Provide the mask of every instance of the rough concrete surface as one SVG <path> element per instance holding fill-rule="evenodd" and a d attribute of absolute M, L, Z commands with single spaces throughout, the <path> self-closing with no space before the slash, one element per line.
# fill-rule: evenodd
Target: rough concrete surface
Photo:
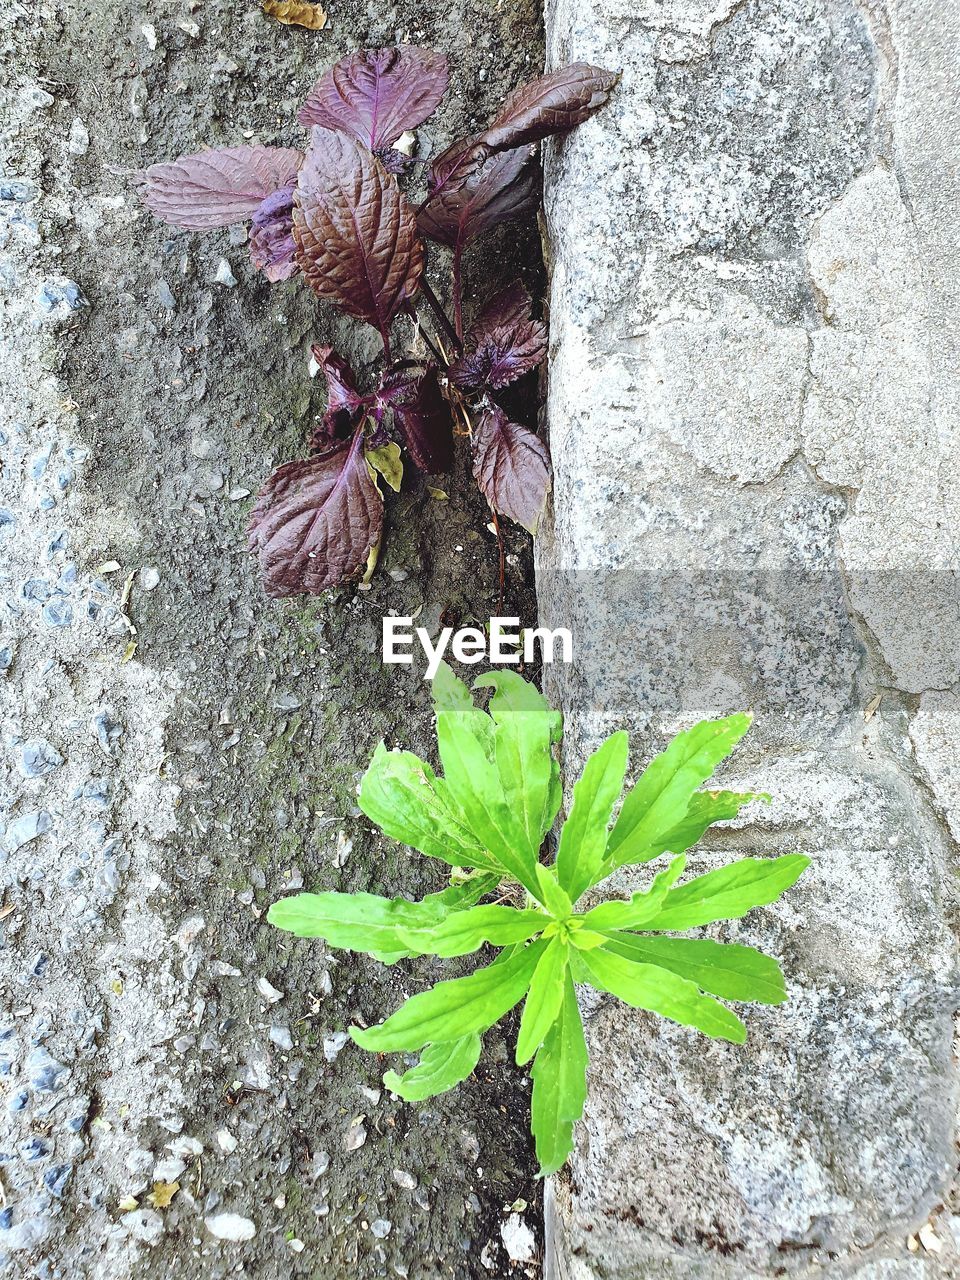
<path fill-rule="evenodd" d="M 957 468 L 960 457 L 960 255 L 956 226 L 960 177 L 960 4 L 820 0 L 551 0 L 547 7 L 548 64 L 583 58 L 624 71 L 612 105 L 551 152 L 546 175 L 552 347 L 548 417 L 555 472 L 553 524 L 537 555 L 542 620 L 571 626 L 578 641 L 575 667 L 548 676 L 567 713 L 566 762 L 574 766 L 610 727 L 632 727 L 636 767 L 677 728 L 702 715 L 752 707 L 757 724 L 722 776 L 775 797 L 696 855 L 703 868 L 738 851 L 812 853 L 814 866 L 782 903 L 721 932 L 763 945 L 783 960 L 792 998 L 782 1009 L 746 1011 L 750 1037 L 744 1048 L 719 1045 L 602 999 L 587 1004 L 591 1094 L 570 1169 L 551 1185 L 547 1206 L 547 1274 L 572 1280 L 820 1275 L 892 1280 L 960 1274 L 954 1139 L 957 1094 L 954 1057 L 958 707 Z"/>
<path fill-rule="evenodd" d="M 408 1108 L 379 1090 L 384 1064 L 343 1041 L 351 1020 L 376 1020 L 437 975 L 428 963 L 386 968 L 277 935 L 261 918 L 270 901 L 295 885 L 416 893 L 440 886 L 441 871 L 373 835 L 356 810 L 354 785 L 380 737 L 430 753 L 431 719 L 420 673 L 380 664 L 380 617 L 421 612 L 424 625 L 488 618 L 497 596 L 497 548 L 463 462 L 440 503 L 414 478 L 388 507 L 389 537 L 370 591 L 321 602 L 266 603 L 243 545 L 250 496 L 275 462 L 297 456 L 325 399 L 306 374 L 309 342 L 327 335 L 369 370 L 377 350 L 358 326 L 337 319 L 296 282 L 272 287 L 252 271 L 239 236 L 173 233 L 140 209 L 122 172 L 210 144 L 299 141 L 294 110 L 319 72 L 349 48 L 406 38 L 451 53 L 455 86 L 420 143 L 430 149 L 488 117 L 505 91 L 543 60 L 537 6 L 468 0 L 410 6 L 330 0 L 328 29 L 316 34 L 270 22 L 251 1 L 11 0 L 0 15 L 3 121 L 0 191 L 0 377 L 4 383 L 0 486 L 0 702 L 4 735 L 0 755 L 0 984 L 0 1273 L 52 1278 L 155 1276 L 475 1277 L 509 1272 L 500 1231 L 539 1230 L 524 1080 L 510 1065 L 505 1034 L 492 1034 L 477 1077 L 437 1102 Z M 492 239 L 493 285 L 519 266 L 535 287 L 541 267 L 534 225 Z M 532 622 L 528 539 L 510 535 L 507 602 Z"/>

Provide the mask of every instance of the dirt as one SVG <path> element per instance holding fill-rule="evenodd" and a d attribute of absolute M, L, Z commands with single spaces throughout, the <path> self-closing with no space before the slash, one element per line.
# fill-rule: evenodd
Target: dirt
<path fill-rule="evenodd" d="M 68 525 L 84 598 L 108 602 L 53 631 L 26 608 L 12 623 L 16 657 L 3 690 L 9 748 L 42 735 L 66 762 L 39 781 L 18 780 L 10 752 L 4 806 L 11 818 L 43 805 L 54 825 L 7 861 L 5 1007 L 15 1010 L 8 1092 L 22 1084 L 36 1017 L 50 1023 L 40 1042 L 71 1074 L 52 1102 L 38 1093 L 9 1122 L 10 1161 L 1 1167 L 10 1210 L 0 1242 L 5 1274 L 50 1277 L 196 1276 L 469 1277 L 514 1274 L 498 1230 L 516 1200 L 537 1231 L 539 1194 L 528 1129 L 528 1082 L 511 1065 L 508 1030 L 490 1032 L 478 1074 L 451 1095 L 410 1107 L 377 1090 L 386 1064 L 348 1044 L 329 1062 L 322 1041 L 355 1021 L 373 1023 L 455 963 L 407 962 L 392 969 L 276 934 L 262 919 L 269 902 L 294 885 L 417 895 L 443 885 L 443 869 L 378 837 L 356 810 L 355 785 L 378 739 L 433 755 L 429 694 L 418 670 L 381 664 L 381 616 L 419 612 L 424 624 L 482 622 L 497 608 L 497 549 L 462 450 L 441 502 L 409 470 L 402 494 L 389 500 L 387 541 L 369 590 L 317 601 L 267 602 L 243 540 L 251 496 L 274 463 L 298 456 L 325 398 L 306 370 L 310 341 L 331 340 L 371 375 L 377 350 L 360 327 L 319 306 L 300 282 L 268 286 L 227 231 L 198 236 L 169 230 L 139 208 L 121 172 L 213 144 L 300 141 L 294 110 L 319 72 L 348 49 L 402 39 L 449 53 L 454 83 L 436 120 L 418 132 L 422 149 L 435 147 L 489 115 L 505 91 L 543 62 L 538 6 L 432 1 L 409 9 L 330 2 L 328 28 L 314 33 L 269 21 L 254 4 L 214 3 L 12 5 L 4 55 L 17 84 L 35 84 L 54 101 L 18 109 L 5 174 L 36 182 L 37 243 L 25 246 L 24 297 L 38 276 L 75 281 L 90 305 L 29 332 L 11 308 L 6 324 L 40 363 L 20 369 L 30 402 L 18 449 L 5 456 L 3 499 L 23 533 L 9 552 L 9 592 L 42 561 L 46 521 Z M 502 285 L 518 270 L 535 289 L 542 281 L 534 224 L 493 235 L 469 270 L 470 292 Z M 77 475 L 55 509 L 38 514 L 24 459 L 49 436 L 57 457 L 73 442 Z M 528 538 L 508 532 L 506 611 L 535 621 Z M 229 1211 L 254 1221 L 255 1238 L 239 1244 L 214 1239 L 203 1220 Z M 149 1203 L 169 1157 L 184 1163 L 168 1208 Z M 92 876 L 112 838 L 126 851 L 107 888 Z M 94 823 L 101 823 L 92 865 L 67 875 Z M 99 746 L 90 718 L 104 707 L 117 733 Z M 36 1134 L 50 1149 L 33 1163 L 17 1153 Z M 24 959 L 43 952 L 51 961 L 25 984 Z M 106 797 L 82 792 L 92 775 L 111 779 Z M 57 1194 L 43 1177 L 63 1164 L 71 1169 Z M 68 146 L 78 119 L 90 142 L 82 153 Z M 215 282 L 221 258 L 228 261 L 236 287 Z M 283 994 L 270 1004 L 259 978 Z M 360 1123 L 367 1140 L 346 1150 Z"/>

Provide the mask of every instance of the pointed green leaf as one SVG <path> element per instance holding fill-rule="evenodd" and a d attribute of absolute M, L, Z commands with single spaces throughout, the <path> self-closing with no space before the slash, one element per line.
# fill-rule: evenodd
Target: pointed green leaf
<path fill-rule="evenodd" d="M 498 724 L 514 713 L 529 714 L 541 714 L 547 718 L 550 724 L 552 742 L 559 742 L 562 735 L 562 717 L 560 712 L 554 710 L 544 696 L 530 683 L 511 670 L 494 670 L 477 677 L 473 682 L 472 689 L 493 688 L 494 692 L 489 705 L 489 713 Z"/>
<path fill-rule="evenodd" d="M 548 945 L 541 957 L 533 976 L 525 1001 L 517 1040 L 516 1059 L 518 1065 L 523 1065 L 536 1053 L 559 1014 L 563 1002 L 567 961 L 567 945 L 562 939 L 554 937 Z"/>
<path fill-rule="evenodd" d="M 429 765 L 408 751 L 389 751 L 380 743 L 360 784 L 359 803 L 361 810 L 390 837 L 450 865 L 497 869 L 497 864 L 465 826 L 461 817 L 442 794 L 441 780 L 437 779 Z"/>
<path fill-rule="evenodd" d="M 588 759 L 582 775 L 573 788 L 573 803 L 561 833 L 557 857 L 558 880 L 575 902 L 593 881 L 603 864 L 608 842 L 608 827 L 614 806 L 620 794 L 627 765 L 629 738 L 622 730 L 608 738 Z"/>
<path fill-rule="evenodd" d="M 769 801 L 771 797 L 765 793 L 737 793 L 729 791 L 708 791 L 695 793 L 691 799 L 686 815 L 677 825 L 655 839 L 652 845 L 638 856 L 631 857 L 630 862 L 645 862 L 666 852 L 675 853 L 685 852 L 700 840 L 709 827 L 716 823 L 737 817 L 742 807 L 754 800 Z"/>
<path fill-rule="evenodd" d="M 536 896 L 536 853 L 523 826 L 506 798 L 497 768 L 487 757 L 482 744 L 474 734 L 469 718 L 465 714 L 443 712 L 437 716 L 438 741 L 446 785 L 475 839 L 521 884 Z"/>
<path fill-rule="evenodd" d="M 553 869 L 542 864 L 538 864 L 536 870 L 538 885 L 537 899 L 542 903 L 551 916 L 558 920 L 566 920 L 572 913 L 572 904 L 569 897 L 560 886 Z"/>
<path fill-rule="evenodd" d="M 744 714 L 735 714 L 720 720 L 704 721 L 677 735 L 666 749 L 652 761 L 626 797 L 609 839 L 604 874 L 620 866 L 652 857 L 661 837 L 679 825 L 687 814 L 693 795 L 745 734 L 751 723 L 751 716 Z"/>
<path fill-rule="evenodd" d="M 660 938 L 612 931 L 606 946 L 608 950 L 636 963 L 655 965 L 673 972 L 695 983 L 700 990 L 725 999 L 770 1004 L 782 1004 L 787 997 L 782 971 L 776 961 L 758 950 L 738 944 L 723 944 L 704 939 Z"/>
<path fill-rule="evenodd" d="M 656 917 L 668 892 L 682 873 L 686 860 L 683 854 L 672 860 L 667 869 L 657 874 L 647 890 L 633 894 L 629 900 L 623 901 L 612 900 L 599 904 L 579 918 L 584 929 L 598 931 L 614 929 L 635 929 L 645 927 L 648 922 Z"/>
<path fill-rule="evenodd" d="M 477 873 L 463 880 L 454 882 L 442 891 L 425 896 L 419 905 L 423 908 L 436 907 L 440 909 L 440 919 L 448 913 L 461 911 L 473 905 L 498 886 L 502 874 L 498 873 Z M 423 951 L 406 949 L 401 951 L 370 951 L 372 957 L 386 965 L 391 965 L 402 959 L 423 954 Z"/>
<path fill-rule="evenodd" d="M 753 908 L 771 903 L 796 882 L 811 860 L 804 855 L 794 854 L 770 859 L 746 858 L 705 874 L 669 891 L 656 915 L 643 928 L 658 931 L 680 931 L 717 921 L 739 918 Z"/>
<path fill-rule="evenodd" d="M 443 890 L 426 896 L 422 900 L 423 905 L 436 903 L 448 911 L 459 911 L 475 905 L 483 897 L 497 889 L 501 876 L 497 873 L 478 872 L 463 879 L 455 880 Z"/>
<path fill-rule="evenodd" d="M 700 993 L 695 984 L 665 969 L 646 964 L 637 964 L 604 948 L 578 952 L 579 962 L 588 974 L 590 984 L 599 990 L 609 992 L 632 1007 L 644 1009 L 682 1024 L 694 1027 L 710 1037 L 743 1043 L 746 1038 L 746 1030 L 739 1018 L 717 1001 Z"/>
<path fill-rule="evenodd" d="M 440 922 L 422 929 L 400 929 L 400 936 L 417 954 L 430 954 L 445 958 L 463 955 L 476 950 L 485 943 L 500 947 L 524 941 L 541 932 L 550 918 L 539 910 L 516 908 L 491 904 L 453 912 Z"/>
<path fill-rule="evenodd" d="M 519 818 L 531 847 L 537 852 L 557 815 L 562 798 L 558 763 L 553 759 L 550 721 L 544 714 L 519 712 L 505 715 L 496 725 L 494 735 L 496 764 L 502 787 L 508 803 Z"/>
<path fill-rule="evenodd" d="M 563 1003 L 560 1011 L 536 1056 L 532 1070 L 531 1128 L 534 1136 L 541 1177 L 560 1170 L 573 1148 L 573 1129 L 582 1114 L 586 1098 L 587 1050 L 573 982 L 568 972 L 565 982 Z"/>
<path fill-rule="evenodd" d="M 490 965 L 466 977 L 440 982 L 431 989 L 412 997 L 382 1024 L 365 1030 L 350 1028 L 351 1037 L 362 1047 L 376 1052 L 415 1051 L 432 1042 L 442 1042 L 485 1031 L 514 1007 L 525 994 L 541 954 L 547 944 L 541 941 L 519 950 L 504 963 Z"/>
<path fill-rule="evenodd" d="M 458 678 L 446 662 L 441 661 L 431 684 L 431 692 L 436 714 L 447 711 L 471 712 L 476 710 L 470 691 L 465 683 Z"/>
<path fill-rule="evenodd" d="M 365 893 L 302 893 L 277 901 L 269 908 L 267 918 L 274 926 L 302 937 L 322 937 L 333 947 L 364 952 L 391 952 L 409 950 L 401 931 L 403 927 L 426 929 L 439 924 L 448 910 L 438 903 L 416 903 L 400 898 L 389 899 Z"/>
<path fill-rule="evenodd" d="M 475 1068 L 481 1052 L 481 1037 L 474 1033 L 455 1040 L 431 1044 L 425 1047 L 418 1065 L 399 1075 L 392 1070 L 385 1073 L 383 1080 L 385 1087 L 408 1102 L 422 1101 L 453 1088 L 467 1078 Z"/>

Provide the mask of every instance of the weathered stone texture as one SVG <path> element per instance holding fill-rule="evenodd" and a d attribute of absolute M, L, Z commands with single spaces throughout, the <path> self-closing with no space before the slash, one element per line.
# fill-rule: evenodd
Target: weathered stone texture
<path fill-rule="evenodd" d="M 556 1180 L 548 1207 L 549 1267 L 572 1280 L 834 1274 L 883 1279 L 960 1273 L 952 1214 L 956 1085 L 951 1049 L 956 993 L 954 913 L 960 603 L 956 580 L 960 269 L 957 245 L 960 4 L 858 5 L 851 0 L 724 3 L 555 0 L 548 7 L 548 54 L 553 63 L 581 58 L 624 70 L 613 104 L 550 155 L 547 172 L 552 334 L 549 421 L 556 476 L 553 521 L 538 556 L 541 614 L 575 629 L 577 663 L 552 679 L 565 705 L 571 765 L 610 727 L 632 727 L 636 766 L 691 718 L 751 706 L 757 725 L 724 777 L 774 794 L 774 803 L 718 836 L 694 861 L 705 868 L 737 851 L 810 851 L 815 865 L 783 903 L 724 929 L 723 936 L 758 942 L 782 958 L 792 994 L 785 1008 L 747 1013 L 751 1039 L 743 1050 L 712 1043 L 602 999 L 587 1006 L 592 1088 L 569 1175 Z M 914 1254 L 906 1238 L 932 1219 Z"/>

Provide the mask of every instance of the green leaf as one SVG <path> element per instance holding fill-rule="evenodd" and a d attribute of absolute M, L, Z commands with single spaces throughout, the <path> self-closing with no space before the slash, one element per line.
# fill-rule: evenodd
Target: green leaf
<path fill-rule="evenodd" d="M 725 999 L 777 1005 L 784 1002 L 787 997 L 782 971 L 774 959 L 755 949 L 738 944 L 723 944 L 704 939 L 657 938 L 629 933 L 611 932 L 605 949 L 634 962 L 659 966 L 695 983 L 700 990 Z"/>
<path fill-rule="evenodd" d="M 560 712 L 554 710 L 544 696 L 530 683 L 511 670 L 494 670 L 477 677 L 473 682 L 473 689 L 493 688 L 494 692 L 489 705 L 489 713 L 497 723 L 501 723 L 511 714 L 540 714 L 546 717 L 550 724 L 552 742 L 559 742 L 562 735 L 562 717 Z"/>
<path fill-rule="evenodd" d="M 645 927 L 648 922 L 656 917 L 668 892 L 684 870 L 686 860 L 683 854 L 673 859 L 667 869 L 657 874 L 647 890 L 633 894 L 631 898 L 625 901 L 611 900 L 600 904 L 578 918 L 582 923 L 582 928 L 597 931 L 616 929 L 635 929 Z"/>
<path fill-rule="evenodd" d="M 495 759 L 502 787 L 508 803 L 517 815 L 532 848 L 538 852 L 546 834 L 553 824 L 562 801 L 559 767 L 552 754 L 551 724 L 546 716 L 538 712 L 505 714 L 496 725 L 494 733 Z"/>
<path fill-rule="evenodd" d="M 403 464 L 399 445 L 392 441 L 373 449 L 366 450 L 364 456 L 374 472 L 378 472 L 394 492 L 399 492 L 401 487 L 403 472 Z"/>
<path fill-rule="evenodd" d="M 455 880 L 443 890 L 426 896 L 421 900 L 423 904 L 437 903 L 448 911 L 459 911 L 475 905 L 480 899 L 497 888 L 501 878 L 499 873 L 478 872 L 460 880 Z"/>
<path fill-rule="evenodd" d="M 446 662 L 441 661 L 431 684 L 431 692 L 436 714 L 448 711 L 471 712 L 476 710 L 470 691 L 464 682 L 460 680 Z"/>
<path fill-rule="evenodd" d="M 466 879 L 452 883 L 445 890 L 425 896 L 419 905 L 424 908 L 436 907 L 440 909 L 440 919 L 447 914 L 463 910 L 473 905 L 498 886 L 501 876 L 501 872 L 473 874 Z M 401 951 L 375 951 L 369 952 L 373 957 L 385 965 L 391 965 L 402 959 L 422 954 L 422 951 L 405 949 Z"/>
<path fill-rule="evenodd" d="M 362 1047 L 377 1052 L 416 1051 L 428 1043 L 446 1041 L 485 1031 L 517 1004 L 528 988 L 539 958 L 547 944 L 541 941 L 519 950 L 504 963 L 490 965 L 466 977 L 441 982 L 429 990 L 412 997 L 382 1024 L 365 1030 L 350 1028 L 351 1037 Z"/>
<path fill-rule="evenodd" d="M 578 952 L 578 963 L 589 976 L 590 985 L 614 995 L 632 1007 L 648 1010 L 681 1024 L 691 1026 L 711 1037 L 742 1043 L 746 1040 L 746 1029 L 738 1017 L 715 1000 L 700 993 L 695 984 L 665 969 L 649 964 L 637 964 L 604 948 Z"/>
<path fill-rule="evenodd" d="M 481 1037 L 474 1033 L 455 1040 L 431 1044 L 425 1047 L 418 1065 L 399 1075 L 390 1069 L 383 1077 L 385 1087 L 408 1102 L 422 1101 L 453 1088 L 467 1078 L 475 1068 L 481 1052 Z"/>
<path fill-rule="evenodd" d="M 586 1099 L 586 1071 L 588 1055 L 573 982 L 568 972 L 561 1009 L 536 1056 L 532 1070 L 531 1128 L 534 1136 L 541 1177 L 560 1170 L 572 1150 L 574 1125 L 581 1117 Z"/>
<path fill-rule="evenodd" d="M 410 948 L 420 954 L 430 954 L 445 958 L 463 955 L 476 950 L 486 942 L 501 947 L 524 941 L 541 932 L 550 919 L 542 911 L 497 905 L 484 905 L 454 912 L 437 924 L 422 929 L 400 930 L 401 937 Z"/>
<path fill-rule="evenodd" d="M 656 931 L 680 931 L 717 921 L 739 918 L 753 908 L 771 903 L 796 882 L 811 860 L 804 855 L 794 854 L 770 859 L 745 858 L 698 877 L 668 892 L 658 912 L 644 927 Z"/>
<path fill-rule="evenodd" d="M 517 1040 L 516 1059 L 518 1065 L 523 1065 L 536 1053 L 559 1014 L 563 1002 L 568 948 L 563 940 L 555 937 L 548 945 L 541 957 L 533 976 L 525 1001 Z"/>
<path fill-rule="evenodd" d="M 608 827 L 614 806 L 620 794 L 627 765 L 629 738 L 622 730 L 608 738 L 588 759 L 582 775 L 573 788 L 573 803 L 561 833 L 556 863 L 560 883 L 575 902 L 592 882 L 603 865 L 608 842 Z"/>
<path fill-rule="evenodd" d="M 569 897 L 559 884 L 553 869 L 542 864 L 537 864 L 536 871 L 539 889 L 536 896 L 553 918 L 560 920 L 564 920 L 571 916 L 572 904 Z"/>
<path fill-rule="evenodd" d="M 440 784 L 429 765 L 412 753 L 404 751 L 389 751 L 380 743 L 360 784 L 359 803 L 361 810 L 389 836 L 423 853 L 452 865 L 503 871 L 466 827 L 457 812 L 444 797 Z"/>
<path fill-rule="evenodd" d="M 448 910 L 438 903 L 416 903 L 400 898 L 389 899 L 365 893 L 302 893 L 275 902 L 268 910 L 267 919 L 272 925 L 301 937 L 322 937 L 333 947 L 357 951 L 375 953 L 403 952 L 409 950 L 401 929 L 427 929 L 440 923 Z"/>
<path fill-rule="evenodd" d="M 659 838 L 677 827 L 686 816 L 693 795 L 745 734 L 751 723 L 751 716 L 744 714 L 735 714 L 720 720 L 704 721 L 677 735 L 663 753 L 654 758 L 626 797 L 608 842 L 604 875 L 624 864 L 646 860 L 655 855 Z"/>
<path fill-rule="evenodd" d="M 770 796 L 765 793 L 737 793 L 729 791 L 707 791 L 695 793 L 691 799 L 686 815 L 675 827 L 657 838 L 641 856 L 631 858 L 630 862 L 645 862 L 666 852 L 678 854 L 686 851 L 699 841 L 709 827 L 715 823 L 737 817 L 741 808 L 753 800 L 770 801 Z"/>
<path fill-rule="evenodd" d="M 487 757 L 482 743 L 473 732 L 469 717 L 463 714 L 443 712 L 437 716 L 438 739 L 445 780 L 450 794 L 462 813 L 472 835 L 516 880 L 536 896 L 536 853 L 523 826 L 506 798 L 497 768 Z"/>

